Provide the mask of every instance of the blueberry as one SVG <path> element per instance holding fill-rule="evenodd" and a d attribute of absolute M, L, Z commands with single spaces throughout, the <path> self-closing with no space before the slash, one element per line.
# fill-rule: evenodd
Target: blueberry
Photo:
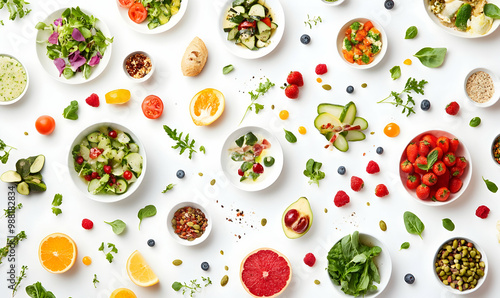
<path fill-rule="evenodd" d="M 393 7 L 394 9 L 394 1 L 392 0 L 386 0 L 384 4 L 384 5 L 386 9 L 391 10 Z"/>
<path fill-rule="evenodd" d="M 148 246 L 152 247 L 155 246 L 155 240 L 151 239 L 150 238 L 147 242 Z"/>
<path fill-rule="evenodd" d="M 415 282 L 415 278 L 412 274 L 408 273 L 409 274 L 406 274 L 404 278 L 405 282 L 409 284 L 413 284 Z"/>
<path fill-rule="evenodd" d="M 201 268 L 205 271 L 206 271 L 209 269 L 209 265 L 208 262 L 202 262 L 201 264 Z"/>
<path fill-rule="evenodd" d="M 338 169 L 338 173 L 341 175 L 344 175 L 346 171 L 346 168 L 344 166 L 340 166 Z"/>
<path fill-rule="evenodd" d="M 185 172 L 182 170 L 178 170 L 176 174 L 177 178 L 181 179 L 185 177 Z"/>
<path fill-rule="evenodd" d="M 300 39 L 301 43 L 305 44 L 309 44 L 311 40 L 310 36 L 306 34 L 303 34 Z"/>
<path fill-rule="evenodd" d="M 425 99 L 421 102 L 421 108 L 424 112 L 425 111 L 429 110 L 431 105 L 429 100 Z"/>
<path fill-rule="evenodd" d="M 353 93 L 354 91 L 354 87 L 353 86 L 349 86 L 346 88 L 346 92 L 349 93 Z"/>
<path fill-rule="evenodd" d="M 380 155 L 383 153 L 384 149 L 382 147 L 378 147 L 376 150 L 376 153 Z"/>

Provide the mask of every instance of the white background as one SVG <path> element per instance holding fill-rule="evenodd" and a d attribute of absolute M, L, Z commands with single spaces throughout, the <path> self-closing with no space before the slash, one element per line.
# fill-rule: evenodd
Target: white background
<path fill-rule="evenodd" d="M 384 9 L 382 0 L 348 0 L 339 7 L 327 7 L 319 1 L 283 1 L 287 27 L 280 45 L 269 56 L 251 61 L 232 56 L 219 40 L 217 14 L 212 1 L 191 0 L 184 18 L 170 31 L 155 36 L 142 35 L 130 30 L 120 18 L 114 1 L 32 1 L 33 12 L 22 20 L 8 21 L 0 30 L 0 53 L 14 54 L 27 66 L 31 81 L 28 92 L 21 101 L 13 105 L 0 107 L 0 139 L 16 147 L 7 165 L 0 165 L 1 172 L 14 168 L 17 159 L 43 153 L 47 159 L 43 174 L 48 187 L 47 192 L 18 198 L 25 207 L 17 213 L 17 231 L 25 230 L 28 237 L 17 249 L 17 266 L 29 265 L 28 278 L 24 281 L 17 297 L 26 297 L 24 287 L 39 280 L 58 297 L 107 297 L 117 287 L 129 287 L 140 297 L 180 297 L 170 288 L 173 282 L 209 276 L 215 284 L 204 289 L 197 297 L 224 297 L 247 296 L 238 278 L 240 262 L 246 254 L 259 247 L 273 247 L 290 258 L 293 270 L 292 282 L 282 297 L 338 296 L 328 277 L 326 254 L 336 240 L 356 230 L 374 235 L 386 244 L 393 262 L 392 278 L 382 297 L 450 297 L 433 275 L 433 254 L 441 242 L 453 236 L 466 236 L 478 242 L 486 252 L 490 265 L 500 263 L 495 224 L 500 218 L 498 196 L 488 191 L 480 176 L 500 184 L 499 168 L 491 159 L 490 144 L 498 133 L 500 105 L 484 109 L 469 104 L 463 90 L 464 76 L 474 67 L 487 66 L 498 75 L 500 62 L 497 56 L 500 32 L 478 39 L 461 39 L 447 34 L 429 20 L 419 0 L 396 1 L 396 7 L 391 12 Z M 127 200 L 112 204 L 103 204 L 89 200 L 71 184 L 66 163 L 70 145 L 79 130 L 99 121 L 113 121 L 130 127 L 144 143 L 148 158 L 148 171 L 139 190 Z M 46 74 L 37 60 L 35 50 L 35 24 L 54 10 L 70 5 L 78 5 L 91 11 L 108 25 L 115 39 L 110 63 L 98 79 L 86 84 L 74 86 L 58 83 Z M 429 129 L 443 129 L 455 134 L 468 148 L 472 156 L 473 176 L 467 190 L 458 201 L 442 207 L 429 207 L 416 202 L 406 193 L 399 180 L 398 163 L 403 148 L 412 137 Z M 285 162 L 282 175 L 267 191 L 245 193 L 226 183 L 220 167 L 220 149 L 227 135 L 236 129 L 250 98 L 245 92 L 253 90 L 264 75 L 278 85 L 257 101 L 266 106 L 262 113 L 248 115 L 242 125 L 259 125 L 273 132 L 284 146 Z M 339 28 L 347 21 L 358 16 L 379 20 L 388 35 L 389 47 L 383 61 L 372 70 L 356 70 L 345 64 L 337 54 L 335 42 Z M 317 105 L 323 102 L 344 104 L 352 100 L 357 104 L 358 115 L 369 121 L 367 140 L 351 144 L 347 153 L 322 149 L 326 140 L 312 127 Z M 183 200 L 194 200 L 206 206 L 214 220 L 212 233 L 204 244 L 193 247 L 181 247 L 167 234 L 166 217 L 170 207 Z M 53 275 L 42 268 L 37 257 L 39 241 L 52 232 L 62 232 L 71 236 L 78 244 L 78 259 L 72 270 L 60 275 Z M 219 89 L 226 97 L 226 108 L 222 117 L 209 127 L 197 127 L 191 121 L 188 108 L 192 95 L 207 87 Z M 429 81 L 424 96 L 415 96 L 418 102 L 427 97 L 433 105 L 428 113 L 416 108 L 417 114 L 407 118 L 399 109 L 387 104 L 375 104 L 393 90 L 400 91 L 409 76 Z M 283 209 L 301 196 L 309 198 L 314 215 L 313 227 L 304 237 L 294 240 L 285 237 L 280 224 Z M 124 56 L 135 50 L 146 50 L 158 64 L 152 81 L 138 85 L 129 82 L 121 69 Z M 182 77 L 180 61 L 186 47 L 196 35 L 205 40 L 209 53 L 208 63 L 197 78 Z M 126 258 L 136 249 L 142 253 L 160 279 L 160 284 L 150 288 L 138 288 L 128 278 L 125 269 Z M 207 149 L 207 155 L 197 154 L 190 160 L 169 147 L 174 145 L 162 128 L 163 123 L 188 133 Z M 412 55 L 425 46 L 449 48 L 444 65 L 436 69 L 426 68 Z M 305 81 L 298 100 L 287 99 L 280 87 L 291 70 L 301 71 Z M 165 105 L 163 116 L 157 120 L 146 119 L 139 106 L 148 94 L 160 95 Z M 322 162 L 326 178 L 317 186 L 308 184 L 302 172 L 309 157 Z M 410 209 L 427 225 L 422 239 L 405 231 L 402 213 Z M 106 105 L 103 94 L 119 88 L 131 89 L 132 101 L 122 106 Z M 496 297 L 495 285 L 500 279 L 497 266 L 491 266 L 487 280 L 473 297 Z M 51 136 L 39 135 L 34 127 L 35 119 L 44 114 L 54 116 L 57 127 Z M 111 265 L 97 249 L 103 241 L 116 244 L 119 251 Z M 71 100 L 78 100 L 80 107 L 78 121 L 65 120 L 61 114 Z M 317 82 L 314 68 L 319 63 L 327 63 L 329 72 L 321 78 L 334 89 L 325 92 Z M 137 210 L 153 203 L 159 211 L 156 216 L 144 220 L 139 232 Z M 103 221 L 123 219 L 128 225 L 125 233 L 117 237 Z M 333 198 L 338 189 L 347 191 L 352 202 L 342 208 L 334 207 Z M 62 214 L 57 217 L 51 213 L 51 202 L 55 193 L 63 193 Z M 397 122 L 402 133 L 396 138 L 385 137 L 383 129 L 388 122 Z M 349 180 L 352 175 L 364 178 L 365 188 L 359 193 L 351 192 Z M 453 117 L 446 114 L 444 108 L 452 100 L 462 105 L 459 114 Z M 374 188 L 379 182 L 387 185 L 391 194 L 383 198 L 374 197 Z M 102 100 L 99 108 L 91 108 L 83 100 L 92 93 L 97 93 Z M 370 160 L 376 160 L 382 169 L 378 175 L 368 175 L 364 169 Z M 5 285 L 7 262 L 1 265 L 0 284 L 3 298 L 10 294 Z M 476 208 L 483 204 L 492 208 L 489 217 L 483 220 L 474 215 Z M 319 260 L 312 269 L 301 261 L 307 252 L 313 252 Z M 413 24 L 420 30 L 415 40 L 404 40 L 405 30 Z M 308 16 L 321 16 L 323 22 L 310 29 L 303 24 Z M 225 218 L 235 218 L 237 208 L 245 211 L 244 224 L 229 222 Z M 401 65 L 402 77 L 393 82 L 388 70 L 396 65 Z M 293 131 L 298 138 L 296 145 L 284 140 L 283 128 Z M 455 221 L 456 231 L 450 232 L 442 227 L 441 220 L 446 217 Z M 94 221 L 94 228 L 88 232 L 81 227 L 83 217 Z M 402 278 L 411 271 L 417 279 L 413 285 L 406 284 Z M 469 120 L 476 116 L 483 118 L 478 128 L 468 127 Z M 313 39 L 309 45 L 302 45 L 298 39 L 306 32 Z M 277 115 L 283 108 L 290 112 L 289 120 L 281 121 Z M 2 183 L 0 196 L 6 208 L 7 185 Z M 222 67 L 233 63 L 235 70 L 224 77 Z M 223 288 L 218 284 L 224 274 L 229 274 L 229 284 Z M 168 183 L 176 183 L 175 189 L 165 194 L 160 193 Z M 178 168 L 187 171 L 182 181 L 174 176 Z M 387 222 L 388 230 L 383 233 L 378 226 L 379 219 Z M 202 271 L 199 264 L 207 260 L 211 266 L 208 272 Z M 85 267 L 80 260 L 89 255 L 94 262 Z M 339 165 L 347 166 L 347 175 L 337 175 Z M 399 251 L 400 244 L 406 241 L 411 243 L 409 250 Z M 304 136 L 297 134 L 297 128 L 302 125 L 309 131 Z M 4 239 L 7 223 L 3 218 L 0 230 Z M 185 261 L 179 268 L 171 264 L 175 258 Z M 94 273 L 100 281 L 96 290 L 92 284 Z M 353 95 L 344 91 L 349 84 L 355 87 Z M 149 238 L 157 240 L 152 249 L 146 245 Z M 385 148 L 382 156 L 374 153 L 377 146 Z M 402 65 L 406 58 L 412 58 L 413 66 Z M 267 218 L 268 226 L 260 227 L 260 218 Z M 312 283 L 316 278 L 322 282 L 319 286 Z M 209 186 L 212 179 L 218 180 L 214 186 Z M 363 83 L 369 84 L 365 90 L 359 86 Z M 0 13 L 5 21 L 6 10 Z"/>

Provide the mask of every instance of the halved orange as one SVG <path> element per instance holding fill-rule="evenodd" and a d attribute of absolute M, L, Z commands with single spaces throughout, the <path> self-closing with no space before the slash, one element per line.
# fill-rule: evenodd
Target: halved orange
<path fill-rule="evenodd" d="M 146 287 L 151 286 L 156 284 L 160 281 L 151 268 L 143 257 L 140 252 L 136 250 L 130 256 L 127 261 L 126 267 L 129 277 L 135 284 L 139 286 Z"/>
<path fill-rule="evenodd" d="M 225 103 L 225 99 L 223 94 L 219 91 L 215 89 L 211 88 L 207 88 L 197 93 L 192 99 L 190 105 L 190 114 L 194 123 L 199 126 L 209 125 L 219 118 L 224 111 Z"/>
<path fill-rule="evenodd" d="M 67 235 L 60 233 L 54 233 L 45 237 L 40 244 L 38 254 L 40 262 L 44 269 L 52 273 L 62 273 L 68 271 L 75 263 L 77 255 L 77 247 L 74 241 Z"/>
<path fill-rule="evenodd" d="M 110 298 L 137 298 L 137 297 L 134 292 L 126 288 L 119 288 L 115 290 L 114 290 L 110 296 Z"/>

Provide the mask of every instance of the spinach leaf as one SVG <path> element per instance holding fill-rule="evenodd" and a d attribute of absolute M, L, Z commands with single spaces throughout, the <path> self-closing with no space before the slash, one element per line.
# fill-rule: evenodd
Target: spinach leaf
<path fill-rule="evenodd" d="M 77 120 L 78 118 L 78 113 L 77 115 L 78 107 L 78 102 L 75 100 L 73 100 L 68 107 L 65 108 L 63 114 L 64 118 L 72 120 Z"/>
<path fill-rule="evenodd" d="M 418 51 L 414 56 L 418 58 L 423 65 L 428 67 L 431 68 L 436 68 L 442 65 L 444 61 L 447 50 L 446 48 L 436 48 L 426 47 Z"/>
<path fill-rule="evenodd" d="M 111 226 L 114 233 L 118 235 L 122 233 L 125 230 L 126 226 L 126 225 L 122 220 L 118 219 L 111 222 L 107 222 L 105 221 L 103 222 Z"/>
<path fill-rule="evenodd" d="M 295 135 L 291 132 L 285 129 L 284 128 L 285 133 L 285 137 L 288 142 L 292 143 L 296 143 L 297 141 L 297 139 Z"/>
<path fill-rule="evenodd" d="M 497 185 L 493 182 L 489 181 L 489 180 L 484 178 L 483 176 L 482 178 L 486 185 L 489 191 L 493 192 L 491 193 L 495 193 L 499 190 L 498 189 Z"/>
<path fill-rule="evenodd" d="M 245 144 L 249 146 L 253 146 L 254 144 L 258 142 L 258 138 L 252 132 L 248 132 L 245 136 Z"/>
<path fill-rule="evenodd" d="M 235 142 L 238 147 L 242 147 L 244 143 L 245 139 L 245 136 L 242 136 L 235 141 Z"/>
<path fill-rule="evenodd" d="M 400 250 L 404 249 L 408 249 L 410 247 L 410 243 L 409 242 L 405 242 L 401 244 L 400 249 Z"/>
<path fill-rule="evenodd" d="M 479 125 L 481 122 L 481 118 L 477 117 L 475 117 L 471 119 L 469 124 L 471 127 L 475 127 L 479 126 Z"/>
<path fill-rule="evenodd" d="M 54 294 L 52 292 L 48 291 L 44 288 L 40 282 L 36 282 L 35 284 L 27 286 L 25 290 L 26 290 L 27 295 L 32 298 L 56 298 Z"/>
<path fill-rule="evenodd" d="M 391 77 L 394 80 L 398 79 L 399 77 L 400 79 L 401 74 L 401 70 L 400 66 L 394 66 L 394 67 L 390 69 Z"/>
<path fill-rule="evenodd" d="M 406 32 L 405 39 L 412 39 L 416 37 L 418 33 L 418 30 L 416 26 L 412 26 L 408 28 Z"/>
<path fill-rule="evenodd" d="M 455 226 L 452 220 L 448 218 L 444 218 L 442 221 L 442 223 L 443 227 L 449 231 L 453 231 L 455 228 Z"/>
<path fill-rule="evenodd" d="M 416 215 L 409 211 L 404 212 L 404 221 L 405 227 L 408 233 L 412 234 L 417 235 L 422 239 L 422 232 L 424 231 L 425 227 L 425 226 L 422 222 Z"/>
<path fill-rule="evenodd" d="M 484 12 L 485 16 L 492 17 L 490 18 L 496 19 L 500 19 L 500 8 L 494 4 L 492 3 L 488 3 L 484 5 Z"/>
<path fill-rule="evenodd" d="M 149 217 L 156 215 L 157 211 L 156 207 L 153 205 L 148 205 L 143 208 L 139 210 L 138 215 L 137 215 L 140 220 L 139 225 L 139 229 L 140 231 L 140 226 L 143 219 Z"/>
<path fill-rule="evenodd" d="M 225 66 L 223 69 L 223 73 L 224 75 L 228 74 L 234 70 L 234 66 L 230 64 L 230 65 Z"/>

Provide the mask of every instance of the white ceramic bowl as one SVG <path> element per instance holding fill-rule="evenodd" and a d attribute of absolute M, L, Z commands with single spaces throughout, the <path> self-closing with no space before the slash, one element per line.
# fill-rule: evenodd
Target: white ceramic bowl
<path fill-rule="evenodd" d="M 204 207 L 194 202 L 184 201 L 173 206 L 170 210 L 167 217 L 167 225 L 168 231 L 171 237 L 178 243 L 185 246 L 193 246 L 201 243 L 207 239 L 210 233 L 212 228 L 213 222 L 209 214 Z M 192 241 L 189 241 L 181 238 L 176 234 L 171 222 L 174 216 L 175 212 L 179 209 L 183 207 L 187 207 L 188 206 L 199 209 L 204 213 L 208 221 L 208 224 L 206 229 L 202 236 Z"/>
<path fill-rule="evenodd" d="M 438 283 L 445 289 L 454 294 L 459 295 L 464 295 L 472 293 L 481 287 L 487 277 L 489 266 L 485 252 L 477 243 L 465 237 L 452 237 L 443 242 L 435 251 L 433 255 L 432 264 L 432 273 Z M 481 253 L 481 259 L 485 264 L 484 276 L 478 280 L 477 286 L 473 289 L 462 291 L 462 292 L 457 289 L 453 289 L 448 285 L 444 285 L 436 273 L 436 269 L 435 264 L 437 255 L 442 247 L 444 245 L 450 241 L 456 240 L 454 239 L 463 239 L 473 244 L 476 249 Z"/>
<path fill-rule="evenodd" d="M 472 70 L 465 76 L 464 81 L 464 91 L 466 96 L 473 105 L 480 107 L 488 107 L 493 105 L 499 100 L 500 96 L 500 81 L 496 75 L 490 70 L 486 68 L 476 68 Z M 479 71 L 482 71 L 490 75 L 491 78 L 493 82 L 495 88 L 495 92 L 490 100 L 484 103 L 479 103 L 472 100 L 469 96 L 466 90 L 467 81 L 470 76 L 474 73 Z"/>
<path fill-rule="evenodd" d="M 401 181 L 403 186 L 411 197 L 417 201 L 425 205 L 432 206 L 439 206 L 446 205 L 456 200 L 464 193 L 470 182 L 472 174 L 472 163 L 470 154 L 467 148 L 463 142 L 458 138 L 457 138 L 460 142 L 459 147 L 455 153 L 457 157 L 460 156 L 464 156 L 468 162 L 468 165 L 464 171 L 463 175 L 460 177 L 463 184 L 460 190 L 456 193 L 450 194 L 450 198 L 446 201 L 442 202 L 438 201 L 431 201 L 430 199 L 424 200 L 419 199 L 416 194 L 416 190 L 411 190 L 406 186 L 406 182 L 408 174 L 405 173 L 401 170 L 400 165 L 403 161 L 407 159 L 406 150 L 407 146 L 412 142 L 416 142 L 418 145 L 418 142 L 424 135 L 429 134 L 433 135 L 437 138 L 443 136 L 444 136 L 450 139 L 450 140 L 457 137 L 448 132 L 439 130 L 430 130 L 422 133 L 413 138 L 403 147 L 403 152 L 400 159 L 398 166 Z"/>
<path fill-rule="evenodd" d="M 322 2 L 326 5 L 333 6 L 337 6 L 343 3 L 346 0 L 339 0 L 333 1 L 321 0 L 321 2 Z"/>
<path fill-rule="evenodd" d="M 350 66 L 357 69 L 366 69 L 371 68 L 377 65 L 384 57 L 388 47 L 388 39 L 386 34 L 382 26 L 376 21 L 372 19 L 362 18 L 355 18 L 345 23 L 341 28 L 338 33 L 336 42 L 338 54 L 340 55 L 341 60 Z M 375 56 L 373 61 L 369 64 L 365 65 L 359 65 L 356 63 L 351 63 L 346 60 L 342 52 L 343 42 L 345 35 L 346 30 L 349 28 L 352 23 L 357 22 L 366 23 L 367 21 L 371 21 L 375 28 L 381 33 L 382 43 L 382 47 L 379 53 Z"/>
<path fill-rule="evenodd" d="M 132 29 L 137 32 L 144 34 L 155 34 L 162 33 L 169 30 L 175 26 L 182 18 L 186 12 L 188 4 L 188 0 L 182 0 L 178 13 L 171 17 L 171 19 L 165 24 L 157 27 L 153 29 L 149 29 L 147 25 L 148 24 L 147 20 L 146 20 L 139 24 L 136 23 L 131 20 L 128 15 L 128 8 L 124 8 L 120 6 L 117 0 L 115 0 L 118 12 L 124 22 Z"/>
<path fill-rule="evenodd" d="M 27 69 L 23 63 L 17 58 L 9 54 L 0 53 L 0 56 L 6 56 L 14 59 L 18 61 L 23 67 L 26 74 L 26 85 L 23 92 L 16 98 L 9 101 L 0 101 L 0 105 L 9 105 L 14 103 L 20 100 L 26 93 L 28 89 L 29 85 L 29 74 Z"/>
<path fill-rule="evenodd" d="M 229 181 L 237 188 L 247 191 L 257 191 L 262 190 L 270 186 L 277 180 L 281 173 L 283 166 L 284 157 L 281 145 L 277 138 L 272 134 L 263 128 L 252 126 L 248 126 L 237 129 L 229 135 L 223 145 L 221 152 L 221 164 L 223 172 Z M 268 152 L 265 156 L 271 156 L 275 158 L 275 162 L 273 166 L 269 167 L 264 167 L 264 173 L 255 181 L 246 181 L 240 182 L 241 177 L 237 174 L 242 162 L 236 162 L 231 159 L 229 151 L 230 149 L 235 147 L 235 141 L 240 137 L 248 133 L 249 132 L 253 132 L 258 137 L 266 138 L 271 144 L 270 149 L 265 150 Z"/>
<path fill-rule="evenodd" d="M 130 81 L 137 83 L 145 82 L 147 80 L 152 76 L 154 72 L 156 67 L 155 62 L 152 57 L 152 56 L 147 53 L 143 51 L 135 51 L 127 55 L 123 61 L 123 65 L 122 66 L 125 76 L 130 79 Z M 138 79 L 133 77 L 128 74 L 126 67 L 126 63 L 129 58 L 136 54 L 142 54 L 148 57 L 151 61 L 151 63 L 152 67 L 150 71 L 147 75 L 143 77 Z"/>
<path fill-rule="evenodd" d="M 498 134 L 493 140 L 493 141 L 491 145 L 491 154 L 493 161 L 496 165 L 500 165 L 500 163 L 496 161 L 494 154 L 494 149 L 493 149 L 498 139 L 499 142 L 500 140 L 500 134 Z"/>
<path fill-rule="evenodd" d="M 102 73 L 106 67 L 110 59 L 112 52 L 112 42 L 108 45 L 104 54 L 98 65 L 93 67 L 89 78 L 85 79 L 82 73 L 75 73 L 75 75 L 69 79 L 66 79 L 63 75 L 59 76 L 59 72 L 54 63 L 47 55 L 47 42 L 50 32 L 46 30 L 38 30 L 36 37 L 36 48 L 37 56 L 43 68 L 49 76 L 60 82 L 68 84 L 80 84 L 92 81 Z M 110 38 L 112 37 L 109 29 L 103 21 L 97 16 L 91 12 L 82 9 L 82 12 L 88 15 L 94 15 L 98 20 L 96 26 L 106 37 Z M 62 14 L 67 8 L 62 8 L 50 14 L 43 22 L 47 24 L 52 24 L 56 19 L 60 18 Z"/>
<path fill-rule="evenodd" d="M 110 203 L 120 201 L 132 195 L 139 187 L 146 173 L 147 167 L 147 159 L 144 145 L 136 135 L 126 127 L 116 123 L 108 122 L 101 122 L 89 126 L 80 132 L 73 141 L 68 149 L 68 159 L 67 157 L 69 173 L 72 181 L 76 188 L 87 197 L 97 202 Z M 94 195 L 88 192 L 88 182 L 78 175 L 78 174 L 74 169 L 74 159 L 72 153 L 73 147 L 79 144 L 91 132 L 97 131 L 102 127 L 110 127 L 128 133 L 133 140 L 139 147 L 139 152 L 143 159 L 142 173 L 135 182 L 130 184 L 126 192 L 122 194 L 102 194 Z"/>
<path fill-rule="evenodd" d="M 278 45 L 284 33 L 285 25 L 285 16 L 280 0 L 260 0 L 259 3 L 264 3 L 270 10 L 272 12 L 273 20 L 278 26 L 274 33 L 270 38 L 271 43 L 266 47 L 253 51 L 243 46 L 237 45 L 232 41 L 227 40 L 228 33 L 223 31 L 223 20 L 233 1 L 234 0 L 225 0 L 225 4 L 220 6 L 218 17 L 219 22 L 217 28 L 221 41 L 231 53 L 239 57 L 247 59 L 253 59 L 260 58 L 272 52 Z"/>
<path fill-rule="evenodd" d="M 359 242 L 370 247 L 379 246 L 383 251 L 377 256 L 373 258 L 374 262 L 378 269 L 380 276 L 380 284 L 374 283 L 373 284 L 378 287 L 376 291 L 368 291 L 366 295 L 363 296 L 366 298 L 372 298 L 376 297 L 381 294 L 388 284 L 392 273 L 392 263 L 389 251 L 385 245 L 379 240 L 375 237 L 369 234 L 359 233 Z M 327 271 L 327 274 L 338 294 L 338 297 L 354 297 L 346 294 L 341 290 L 341 287 L 333 283 Z M 342 240 L 346 236 L 342 236 L 335 244 Z"/>
<path fill-rule="evenodd" d="M 463 32 L 447 26 L 443 25 L 438 17 L 430 10 L 430 6 L 429 4 L 430 0 L 423 0 L 423 5 L 426 12 L 430 20 L 440 28 L 449 34 L 459 37 L 464 38 L 478 38 L 487 36 L 494 32 L 500 25 L 500 20 L 494 20 L 491 28 L 487 33 L 483 35 L 473 34 L 469 32 Z M 488 3 L 493 3 L 499 6 L 500 4 L 500 0 L 488 0 Z"/>

